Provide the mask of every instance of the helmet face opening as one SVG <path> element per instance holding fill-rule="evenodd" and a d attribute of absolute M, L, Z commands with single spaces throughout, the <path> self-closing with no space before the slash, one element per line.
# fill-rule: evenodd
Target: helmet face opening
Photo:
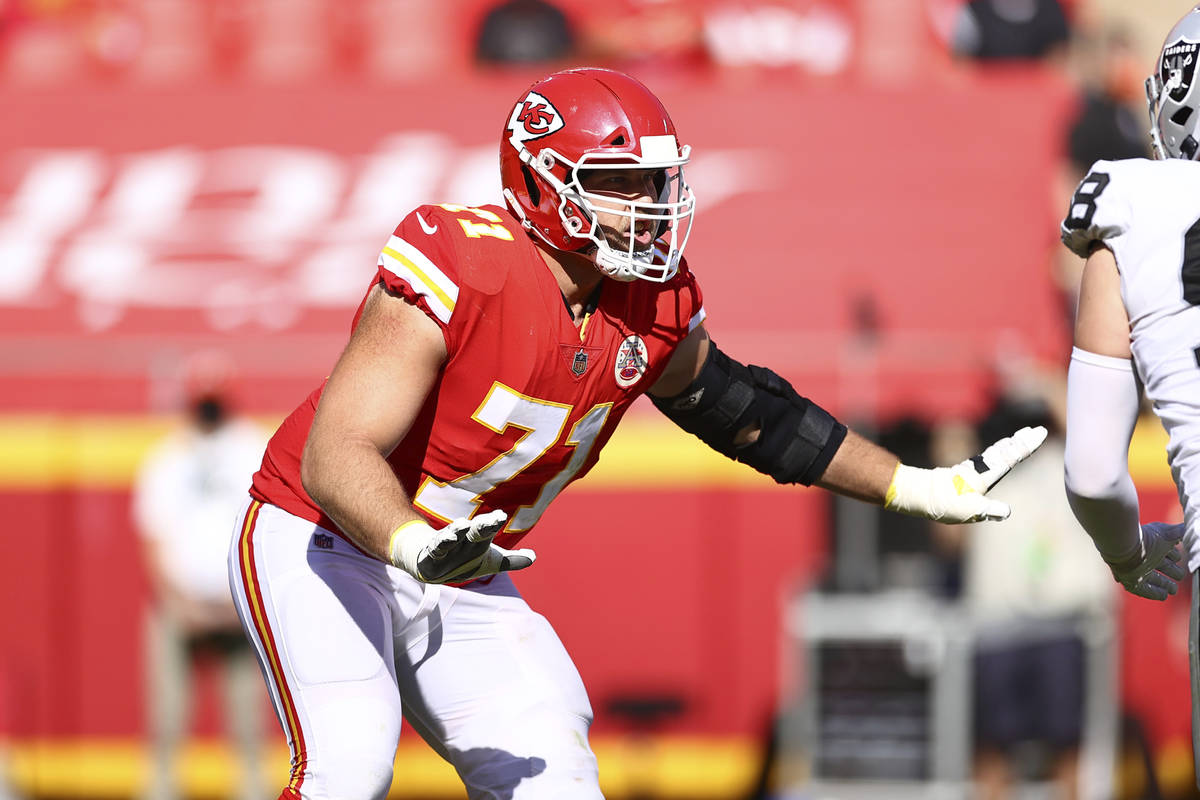
<path fill-rule="evenodd" d="M 557 250 L 588 253 L 606 276 L 626 281 L 640 278 L 663 283 L 675 275 L 691 229 L 696 200 L 682 173 L 691 149 L 677 143 L 674 127 L 658 99 L 633 78 L 609 70 L 588 69 L 559 72 L 535 84 L 514 106 L 501 141 L 501 168 L 505 199 L 528 230 Z M 596 190 L 589 178 L 599 170 L 653 171 L 653 194 L 631 198 Z"/>
<path fill-rule="evenodd" d="M 663 283 L 674 276 L 689 235 L 695 206 L 694 196 L 684 177 L 683 168 L 688 156 L 687 147 L 681 149 L 672 142 L 668 145 L 675 154 L 672 158 L 653 160 L 600 153 L 588 153 L 575 163 L 549 149 L 542 152 L 567 168 L 568 179 L 558 191 L 560 201 L 557 210 L 565 228 L 574 237 L 595 246 L 593 260 L 604 274 L 624 282 L 638 278 Z M 649 199 L 629 199 L 589 188 L 589 174 L 618 169 L 655 170 L 656 195 Z M 610 219 L 610 225 L 602 224 L 600 214 Z M 545 179 L 552 180 L 554 171 L 548 169 Z"/>

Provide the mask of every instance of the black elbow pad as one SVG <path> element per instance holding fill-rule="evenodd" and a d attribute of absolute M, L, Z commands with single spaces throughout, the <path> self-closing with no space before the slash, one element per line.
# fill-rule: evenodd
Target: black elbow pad
<path fill-rule="evenodd" d="M 772 477 L 777 483 L 798 483 L 809 485 L 821 476 L 846 435 L 846 427 L 818 405 L 797 394 L 788 382 L 768 368 L 752 365 L 746 366 L 728 357 L 710 341 L 708 356 L 697 378 L 677 396 L 666 398 L 650 397 L 657 408 L 683 429 L 695 435 L 715 450 Z M 754 442 L 739 447 L 735 443 L 737 433 L 757 423 L 759 436 Z"/>

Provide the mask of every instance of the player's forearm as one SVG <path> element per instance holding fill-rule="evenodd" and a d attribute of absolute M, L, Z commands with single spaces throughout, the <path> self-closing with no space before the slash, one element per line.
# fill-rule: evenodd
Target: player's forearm
<path fill-rule="evenodd" d="M 1067 433 L 1064 460 L 1065 491 L 1075 516 L 1092 538 L 1105 560 L 1115 562 L 1134 554 L 1141 548 L 1137 493 L 1128 471 L 1127 455 L 1138 412 L 1138 390 L 1130 360 L 1100 355 L 1077 347 L 1073 352 L 1068 374 L 1067 411 Z"/>
<path fill-rule="evenodd" d="M 848 437 L 817 484 L 843 494 L 870 502 L 879 503 L 889 510 L 947 523 L 959 523 L 1006 519 L 1011 512 L 1007 504 L 986 496 L 988 491 L 1016 465 L 1036 450 L 1045 439 L 1047 432 L 1044 427 L 1022 429 L 992 444 L 979 455 L 950 467 L 924 469 L 901 464 L 895 456 L 883 448 L 855 435 Z"/>
<path fill-rule="evenodd" d="M 390 561 L 389 541 L 391 533 L 402 523 L 420 517 L 413 508 L 410 499 L 383 456 L 370 442 L 349 437 L 310 437 L 305 449 L 300 469 L 304 489 L 331 519 L 363 549 L 384 561 Z"/>
<path fill-rule="evenodd" d="M 844 440 L 816 484 L 821 487 L 860 500 L 882 505 L 899 462 L 896 456 L 884 448 L 849 430 Z"/>
<path fill-rule="evenodd" d="M 1076 518 L 1084 529 L 1091 537 L 1104 560 L 1111 563 L 1118 563 L 1141 554 L 1141 542 L 1138 501 L 1135 487 L 1127 472 L 1119 479 L 1106 486 L 1081 486 L 1078 481 L 1072 482 L 1071 471 L 1067 472 L 1066 491 L 1069 504 Z"/>

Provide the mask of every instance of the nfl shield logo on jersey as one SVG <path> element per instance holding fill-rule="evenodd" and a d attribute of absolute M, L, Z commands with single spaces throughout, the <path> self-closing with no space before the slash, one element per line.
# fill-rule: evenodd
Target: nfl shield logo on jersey
<path fill-rule="evenodd" d="M 588 365 L 588 354 L 581 347 L 575 354 L 572 361 L 571 368 L 572 373 L 577 376 L 582 376 L 586 370 Z"/>
<path fill-rule="evenodd" d="M 615 381 L 622 388 L 628 388 L 636 383 L 645 372 L 648 365 L 648 350 L 642 339 L 636 335 L 629 335 L 620 345 L 617 352 L 615 364 Z"/>
<path fill-rule="evenodd" d="M 1182 102 L 1188 94 L 1194 79 L 1197 57 L 1197 52 L 1200 48 L 1200 43 L 1180 39 L 1164 48 L 1160 70 L 1160 78 L 1173 101 Z"/>
<path fill-rule="evenodd" d="M 594 358 L 599 357 L 601 352 L 600 348 L 583 346 L 577 343 L 560 343 L 560 352 L 565 366 L 570 372 L 573 378 L 577 380 L 581 379 L 590 367 Z"/>

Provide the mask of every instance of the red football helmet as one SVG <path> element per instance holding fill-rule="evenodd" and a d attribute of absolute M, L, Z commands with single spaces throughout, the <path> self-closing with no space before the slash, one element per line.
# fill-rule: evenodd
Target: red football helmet
<path fill-rule="evenodd" d="M 690 147 L 678 145 L 675 128 L 661 102 L 641 83 L 623 73 L 601 69 L 575 69 L 556 73 L 532 85 L 515 104 L 502 135 L 500 163 L 504 197 L 510 209 L 526 228 L 555 249 L 572 252 L 593 250 L 593 259 L 603 273 L 619 280 L 645 279 L 662 283 L 675 275 L 690 229 L 696 201 L 681 170 L 689 159 Z M 661 170 L 654 183 L 659 195 L 650 202 L 630 201 L 585 190 L 580 176 L 588 170 L 623 168 Z M 629 229 L 618 247 L 597 224 L 596 208 L 629 218 Z M 649 245 L 638 245 L 635 229 L 649 226 L 654 235 Z"/>

